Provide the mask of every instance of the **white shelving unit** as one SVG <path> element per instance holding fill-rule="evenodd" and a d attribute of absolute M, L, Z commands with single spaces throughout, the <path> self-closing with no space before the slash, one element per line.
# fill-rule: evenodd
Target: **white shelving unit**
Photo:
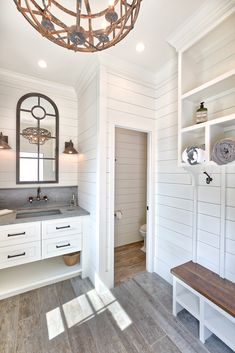
<path fill-rule="evenodd" d="M 178 84 L 178 104 L 179 108 L 178 119 L 178 162 L 180 166 L 189 166 L 182 161 L 182 153 L 186 147 L 194 145 L 205 145 L 206 157 L 206 164 L 214 164 L 211 157 L 212 150 L 215 143 L 219 140 L 226 137 L 231 137 L 235 138 L 235 33 L 234 29 L 235 17 L 235 12 L 227 17 L 218 25 L 212 29 L 195 43 L 184 49 L 179 51 Z M 208 109 L 208 122 L 196 125 L 195 121 L 196 115 L 196 111 L 202 101 Z"/>
<path fill-rule="evenodd" d="M 71 267 L 67 266 L 64 262 L 62 257 L 54 257 L 54 258 L 33 262 L 31 263 L 0 270 L 0 300 L 31 290 L 63 280 L 79 275 L 82 271 L 80 263 Z"/>
<path fill-rule="evenodd" d="M 196 318 L 199 320 L 199 316 L 200 312 L 199 311 L 199 299 L 197 295 L 196 295 L 190 290 L 184 286 L 182 286 L 179 284 L 178 283 L 177 290 L 177 295 L 176 293 L 177 303 L 178 303 L 189 312 Z"/>
<path fill-rule="evenodd" d="M 174 276 L 173 279 L 173 313 L 175 317 L 181 310 L 185 309 L 193 315 L 199 322 L 199 337 L 202 343 L 205 343 L 206 339 L 208 338 L 213 334 L 214 334 L 233 350 L 235 351 L 235 318 L 230 315 L 219 307 L 206 298 L 186 284 L 178 278 Z"/>

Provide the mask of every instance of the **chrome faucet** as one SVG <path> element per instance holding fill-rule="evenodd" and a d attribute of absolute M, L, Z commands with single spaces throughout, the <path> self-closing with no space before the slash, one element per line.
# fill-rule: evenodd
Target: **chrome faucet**
<path fill-rule="evenodd" d="M 41 188 L 39 186 L 37 189 L 37 195 L 36 197 L 30 196 L 28 199 L 29 203 L 32 203 L 34 201 L 47 201 L 50 199 L 45 195 L 46 196 L 42 196 Z"/>

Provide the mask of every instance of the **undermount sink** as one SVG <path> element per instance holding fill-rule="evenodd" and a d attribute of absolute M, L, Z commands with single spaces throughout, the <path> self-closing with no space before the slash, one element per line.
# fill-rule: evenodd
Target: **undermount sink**
<path fill-rule="evenodd" d="M 48 216 L 57 215 L 61 214 L 61 211 L 58 209 L 54 209 L 52 210 L 34 211 L 20 212 L 16 214 L 16 219 L 29 218 L 35 217 Z"/>

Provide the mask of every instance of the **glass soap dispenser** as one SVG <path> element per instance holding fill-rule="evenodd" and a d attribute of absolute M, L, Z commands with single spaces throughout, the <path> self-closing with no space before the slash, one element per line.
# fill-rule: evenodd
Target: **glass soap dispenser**
<path fill-rule="evenodd" d="M 208 109 L 204 107 L 204 102 L 201 102 L 200 104 L 200 108 L 197 109 L 196 114 L 196 124 L 203 123 L 207 121 L 207 117 Z"/>
<path fill-rule="evenodd" d="M 73 194 L 71 199 L 70 202 L 70 207 L 76 207 L 77 205 L 77 200 L 75 196 L 75 194 Z"/>

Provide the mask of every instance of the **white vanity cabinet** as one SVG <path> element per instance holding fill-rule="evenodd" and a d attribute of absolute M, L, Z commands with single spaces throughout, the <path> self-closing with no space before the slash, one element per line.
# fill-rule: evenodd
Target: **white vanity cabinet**
<path fill-rule="evenodd" d="M 89 228 L 88 225 L 89 219 L 88 215 L 65 218 L 5 225 L 0 226 L 0 300 L 8 297 L 63 280 L 82 274 L 87 277 L 87 267 L 89 262 L 86 241 L 86 234 Z M 73 266 L 67 266 L 63 260 L 63 255 L 81 250 L 81 262 Z"/>
<path fill-rule="evenodd" d="M 41 259 L 41 222 L 33 222 L 31 223 L 15 224 L 0 227 L 0 269 L 14 266 L 24 264 L 29 262 L 36 261 Z"/>

